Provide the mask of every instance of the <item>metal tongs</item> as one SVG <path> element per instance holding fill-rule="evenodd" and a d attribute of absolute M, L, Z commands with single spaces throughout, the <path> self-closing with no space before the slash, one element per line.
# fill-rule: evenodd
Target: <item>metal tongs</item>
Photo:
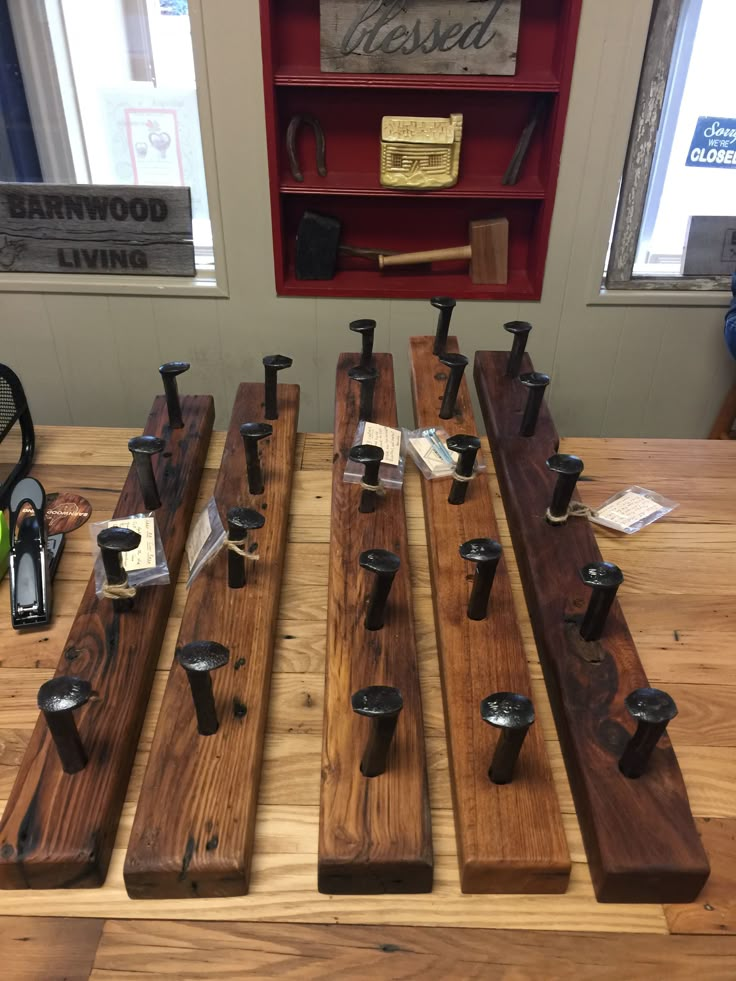
<path fill-rule="evenodd" d="M 50 620 L 52 604 L 50 554 L 47 544 L 45 517 L 46 494 L 43 487 L 35 478 L 25 477 L 12 488 L 9 507 L 9 525 L 11 550 L 9 566 L 12 626 L 16 629 L 47 624 Z"/>

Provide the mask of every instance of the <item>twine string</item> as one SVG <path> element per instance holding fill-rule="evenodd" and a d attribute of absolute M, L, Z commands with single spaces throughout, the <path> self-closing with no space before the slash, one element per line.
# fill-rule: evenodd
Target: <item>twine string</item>
<path fill-rule="evenodd" d="M 363 490 L 377 494 L 379 496 L 385 496 L 386 492 L 380 483 L 373 485 L 368 483 L 364 480 L 361 480 L 360 486 Z"/>
<path fill-rule="evenodd" d="M 225 543 L 228 550 L 233 552 L 243 558 L 252 561 L 258 561 L 261 556 L 257 553 L 246 551 L 245 547 L 247 539 L 240 540 L 236 540 L 226 539 Z"/>
<path fill-rule="evenodd" d="M 547 509 L 545 517 L 548 522 L 553 525 L 561 525 L 566 523 L 569 517 L 579 517 L 588 519 L 592 517 L 596 517 L 598 513 L 595 509 L 581 503 L 573 501 L 569 506 L 566 514 L 559 516 L 553 516 L 549 508 Z"/>
<path fill-rule="evenodd" d="M 102 597 L 112 599 L 133 599 L 136 595 L 136 587 L 131 586 L 127 583 L 117 585 L 113 585 L 105 582 L 102 588 Z"/>

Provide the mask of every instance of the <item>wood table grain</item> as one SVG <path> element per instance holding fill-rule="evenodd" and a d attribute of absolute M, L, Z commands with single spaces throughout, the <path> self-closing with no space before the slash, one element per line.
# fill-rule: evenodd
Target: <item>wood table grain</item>
<path fill-rule="evenodd" d="M 726 441 L 564 439 L 562 449 L 583 456 L 587 467 L 579 489 L 585 504 L 598 505 L 615 491 L 638 482 L 680 502 L 678 509 L 662 521 L 629 538 L 596 528 L 605 555 L 628 571 L 619 597 L 649 679 L 670 691 L 681 709 L 672 729 L 692 805 L 714 872 L 696 903 L 673 906 L 596 904 L 494 477 L 491 490 L 532 677 L 533 693 L 548 745 L 573 863 L 570 889 L 562 896 L 464 896 L 460 893 L 419 476 L 407 475 L 406 506 L 429 772 L 435 864 L 434 890 L 424 897 L 322 896 L 316 890 L 316 871 L 332 450 L 331 435 L 306 435 L 298 439 L 285 578 L 282 592 L 250 894 L 232 899 L 134 902 L 125 893 L 121 870 L 138 792 L 186 598 L 181 574 L 107 881 L 101 890 L 0 894 L 0 922 L 6 977 L 19 978 L 88 977 L 101 978 L 203 977 L 324 976 L 458 978 L 487 976 L 491 965 L 497 977 L 651 977 L 652 968 L 672 979 L 699 976 L 717 979 L 736 976 L 736 850 L 736 679 L 733 668 L 736 633 L 736 517 L 733 511 L 736 444 Z M 16 633 L 6 613 L 0 620 L 0 801 L 5 801 L 36 720 L 36 688 L 52 673 L 89 575 L 91 560 L 88 534 L 83 527 L 69 536 L 57 579 L 55 621 L 46 631 Z M 97 519 L 110 515 L 128 470 L 126 440 L 134 431 L 38 427 L 37 475 L 48 491 L 73 490 L 90 499 Z M 198 506 L 211 494 L 225 434 L 213 436 Z M 1 583 L 0 610 L 10 609 L 6 583 Z"/>

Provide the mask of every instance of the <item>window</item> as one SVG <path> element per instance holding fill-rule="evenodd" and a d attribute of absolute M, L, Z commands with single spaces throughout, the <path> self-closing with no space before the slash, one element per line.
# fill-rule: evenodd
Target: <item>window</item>
<path fill-rule="evenodd" d="M 736 266 L 736 211 L 736 87 L 733 82 L 733 39 L 736 35 L 736 3 L 732 0 L 655 0 L 650 30 L 617 211 L 605 286 L 610 289 L 726 289 L 730 273 Z"/>
<path fill-rule="evenodd" d="M 3 135 L 18 139 L 17 128 L 0 127 L 0 179 L 19 181 L 40 179 L 48 183 L 78 183 L 187 186 L 191 188 L 194 243 L 198 270 L 213 266 L 213 244 L 205 175 L 187 0 L 0 0 L 0 19 L 5 4 L 12 32 L 22 84 L 15 101 L 24 98 L 30 123 L 23 154 L 2 153 Z"/>

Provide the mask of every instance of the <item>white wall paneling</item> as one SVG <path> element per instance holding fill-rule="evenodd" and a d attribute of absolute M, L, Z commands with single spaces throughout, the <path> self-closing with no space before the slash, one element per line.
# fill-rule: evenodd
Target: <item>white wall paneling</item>
<path fill-rule="evenodd" d="M 217 427 L 226 426 L 237 382 L 262 377 L 261 357 L 278 351 L 295 358 L 287 379 L 302 384 L 301 428 L 326 431 L 332 427 L 335 356 L 349 345 L 348 321 L 373 316 L 379 323 L 378 347 L 394 353 L 401 422 L 412 424 L 406 348 L 409 335 L 434 331 L 436 312 L 425 302 L 276 298 L 274 286 L 258 17 L 256 0 L 199 0 L 191 5 L 203 29 L 195 32 L 197 68 L 207 72 L 207 109 L 215 138 L 207 155 L 209 176 L 215 173 L 219 188 L 229 293 L 228 297 L 138 297 L 0 293 L 3 357 L 20 370 L 38 421 L 138 425 L 160 383 L 155 370 L 161 359 L 183 358 L 194 362 L 181 387 L 186 391 L 211 391 L 217 400 Z M 452 325 L 466 353 L 508 344 L 500 325 L 510 319 L 528 319 L 536 326 L 528 347 L 537 367 L 552 374 L 550 399 L 560 430 L 566 434 L 622 436 L 704 436 L 735 373 L 721 337 L 726 296 L 696 299 L 665 296 L 599 298 L 598 289 L 629 131 L 652 2 L 586 0 L 583 15 L 543 295 L 540 303 L 460 303 Z"/>

